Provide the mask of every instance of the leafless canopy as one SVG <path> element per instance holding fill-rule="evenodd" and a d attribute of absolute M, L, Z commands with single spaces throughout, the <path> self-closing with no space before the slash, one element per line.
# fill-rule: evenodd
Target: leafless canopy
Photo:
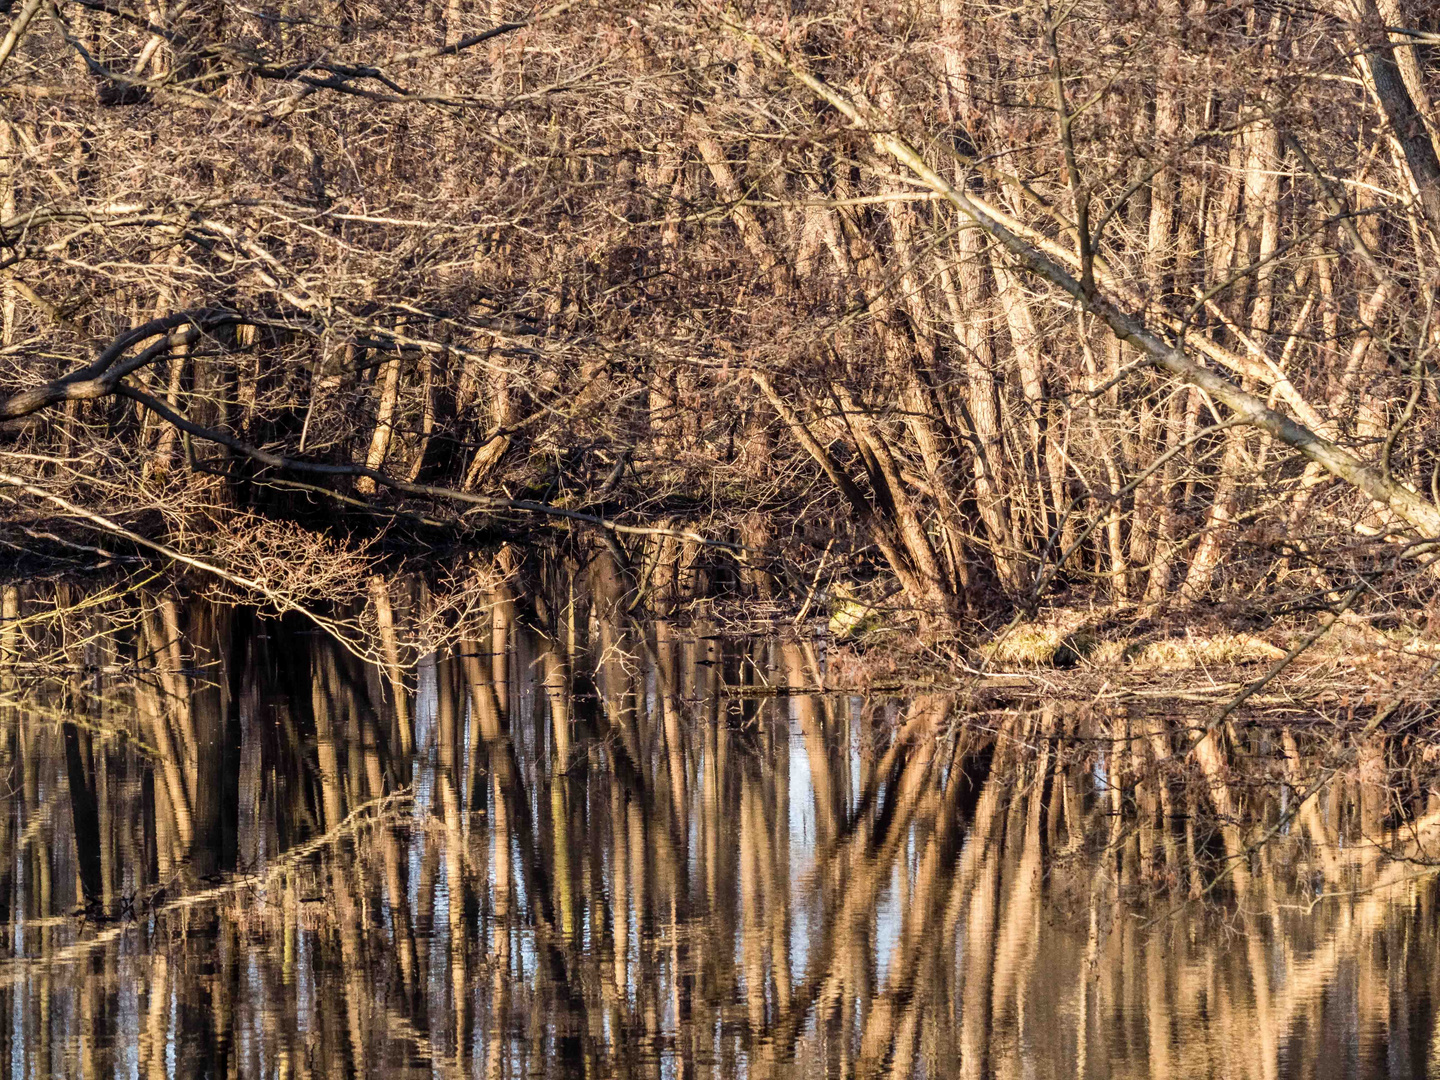
<path fill-rule="evenodd" d="M 753 594 L 805 593 L 826 572 L 878 569 L 929 626 L 1071 596 L 1146 607 L 1248 597 L 1301 605 L 1380 583 L 1413 607 L 1430 598 L 1430 543 L 1440 536 L 1434 352 L 1440 221 L 1435 11 L 1418 0 L 1330 0 L 1318 6 L 1208 0 L 776 5 L 562 3 L 542 10 L 446 3 L 16 0 L 0 50 L 0 267 L 3 308 L 0 492 L 22 547 L 64 517 L 247 579 L 243 553 L 216 540 L 240 514 L 329 525 L 377 518 L 426 536 L 551 525 L 595 535 L 628 567 L 663 542 L 705 543 Z"/>

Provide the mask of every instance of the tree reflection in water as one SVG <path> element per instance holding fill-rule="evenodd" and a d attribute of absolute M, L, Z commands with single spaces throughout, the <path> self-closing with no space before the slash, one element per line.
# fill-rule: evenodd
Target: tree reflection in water
<path fill-rule="evenodd" d="M 1436 880 L 1423 862 L 1440 837 L 1440 808 L 1422 791 L 1401 804 L 1374 780 L 1386 744 L 1364 743 L 1352 768 L 1325 774 L 1312 728 L 1262 720 L 1188 756 L 1173 713 L 1052 706 L 976 712 L 937 695 L 895 700 L 776 695 L 766 688 L 814 685 L 822 657 L 808 641 L 721 635 L 704 616 L 631 623 L 600 588 L 589 611 L 497 592 L 457 641 L 412 663 L 392 635 L 377 666 L 308 628 L 163 592 L 132 597 L 84 633 L 41 629 L 3 643 L 3 813 L 0 817 L 1 1054 L 15 1076 L 547 1076 L 836 1077 L 1420 1075 L 1438 1070 Z M 387 632 L 399 634 L 425 601 L 408 584 L 376 582 Z"/>

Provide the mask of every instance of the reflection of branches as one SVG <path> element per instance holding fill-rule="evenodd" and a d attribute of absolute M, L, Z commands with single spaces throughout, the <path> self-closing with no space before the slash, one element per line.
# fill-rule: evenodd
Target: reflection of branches
<path fill-rule="evenodd" d="M 134 874 L 142 922 L 61 922 L 34 900 L 40 859 L 70 888 L 63 785 L 51 784 L 57 740 L 47 726 L 14 727 L 46 742 L 12 756 L 24 809 L 26 877 L 14 893 L 27 899 L 19 926 L 55 931 L 55 946 L 9 962 L 0 984 L 20 996 L 38 979 L 110 978 L 121 955 L 144 974 L 165 954 L 164 994 L 201 1002 L 233 994 L 216 1031 L 250 1031 L 274 1061 L 313 1043 L 359 1072 L 401 1054 L 459 1076 L 485 1065 L 496 1072 L 622 1074 L 667 1053 L 730 1076 L 741 1053 L 751 1074 L 901 1075 L 957 1061 L 976 1074 L 1009 1072 L 1024 1059 L 1075 1072 L 1075 1047 L 1114 1025 L 1157 1025 L 1106 1049 L 1112 1076 L 1144 1075 L 1145 1033 L 1174 1057 L 1224 1051 L 1262 1076 L 1272 1048 L 1313 1030 L 1297 1023 L 1336 981 L 1410 890 L 1432 890 L 1434 875 L 1416 872 L 1438 824 L 1435 813 L 1414 814 L 1411 835 L 1354 845 L 1311 825 L 1317 801 L 1342 818 L 1359 746 L 1392 726 L 1384 709 L 1331 745 L 1318 730 L 1304 757 L 1286 741 L 1288 802 L 1278 803 L 1273 754 L 1236 744 L 1208 776 L 1188 771 L 1186 718 L 1106 699 L 1087 709 L 981 701 L 975 712 L 938 693 L 901 703 L 815 698 L 722 699 L 722 674 L 747 661 L 772 685 L 812 680 L 820 659 L 803 644 L 722 640 L 705 618 L 658 627 L 625 615 L 623 582 L 542 572 L 549 647 L 599 703 L 572 694 L 559 714 L 570 725 L 572 769 L 563 775 L 549 754 L 557 718 L 539 670 L 525 565 L 509 560 L 476 576 L 473 604 L 433 595 L 418 582 L 366 582 L 389 602 L 396 652 L 381 672 L 294 620 L 226 619 L 197 601 L 144 599 L 136 664 L 106 668 L 105 719 L 124 716 L 130 691 L 159 731 L 173 732 L 177 786 L 155 765 L 146 804 L 130 747 L 96 740 L 94 793 L 115 875 Z M 206 881 L 175 842 L 157 877 L 128 833 L 192 797 L 197 848 L 221 814 L 202 785 L 216 762 L 237 762 L 235 857 Z M 414 637 L 438 609 L 464 623 L 415 677 L 406 671 Z M 1209 1015 L 1228 1009 L 1229 1023 L 1185 1031 L 1194 1049 L 1171 1045 L 1169 1017 L 1197 1016 L 1202 993 Z M 156 1046 L 173 1037 L 180 1062 L 193 1017 L 159 1011 Z M 220 656 L 228 676 L 201 687 L 190 661 Z M 217 734 L 219 711 L 205 696 L 224 697 L 240 734 Z M 46 648 L 44 623 L 29 621 L 25 655 Z M 1404 948 L 1428 949 L 1432 938 L 1412 920 Z M 1227 811 L 1205 792 L 1216 779 L 1231 785 Z M 190 963 L 219 938 L 224 962 Z M 1331 855 L 1315 880 L 1303 862 L 1323 850 Z M 724 1030 L 719 1052 L 691 1037 Z M 1230 819 L 1265 822 L 1247 836 Z"/>
<path fill-rule="evenodd" d="M 23 478 L 0 472 L 0 483 L 7 484 L 61 508 L 71 515 L 100 530 L 127 540 L 183 566 L 196 569 L 264 598 L 282 611 L 292 611 L 303 616 L 331 635 L 362 659 L 368 658 L 362 646 L 356 642 L 347 625 L 298 602 L 287 592 L 276 589 L 262 581 L 224 568 L 208 560 L 186 554 L 166 544 L 149 539 L 105 516 L 83 508 L 63 497 L 26 482 Z"/>

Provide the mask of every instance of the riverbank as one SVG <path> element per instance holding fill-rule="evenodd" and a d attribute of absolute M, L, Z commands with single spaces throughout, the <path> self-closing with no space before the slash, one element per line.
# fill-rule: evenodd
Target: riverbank
<path fill-rule="evenodd" d="M 1249 712 L 1273 710 L 1370 716 L 1380 710 L 1429 711 L 1432 692 L 1428 683 L 1440 661 L 1440 646 L 1426 630 L 1422 613 L 1311 612 L 1268 618 L 1202 607 L 1156 613 L 1132 607 L 1049 608 L 1031 619 L 1017 618 L 964 644 L 925 644 L 909 628 L 874 616 L 862 630 L 834 640 L 827 653 L 827 688 L 872 691 L 922 687 L 1003 698 L 1018 697 L 1073 701 L 1173 702 Z"/>

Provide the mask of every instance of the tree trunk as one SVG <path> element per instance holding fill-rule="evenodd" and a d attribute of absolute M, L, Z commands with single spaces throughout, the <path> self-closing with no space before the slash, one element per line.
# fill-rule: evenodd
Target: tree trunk
<path fill-rule="evenodd" d="M 376 381 L 382 383 L 373 431 L 365 462 L 366 469 L 377 471 L 382 469 L 391 444 L 399 390 L 401 358 L 398 351 L 392 359 L 383 364 Z M 366 495 L 375 493 L 376 485 L 371 478 L 362 476 L 356 482 L 356 490 Z"/>
<path fill-rule="evenodd" d="M 1349 10 L 1341 10 L 1342 17 L 1352 15 L 1358 22 L 1353 35 L 1360 54 L 1357 62 L 1388 123 L 1390 131 L 1400 145 L 1414 186 L 1421 211 L 1430 228 L 1433 240 L 1440 244 L 1440 159 L 1422 114 L 1406 85 L 1376 0 L 1340 0 Z"/>

